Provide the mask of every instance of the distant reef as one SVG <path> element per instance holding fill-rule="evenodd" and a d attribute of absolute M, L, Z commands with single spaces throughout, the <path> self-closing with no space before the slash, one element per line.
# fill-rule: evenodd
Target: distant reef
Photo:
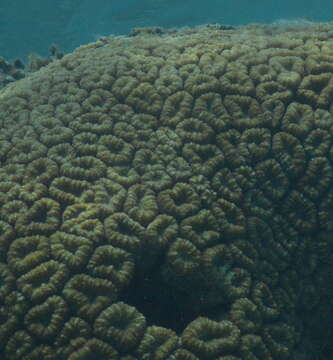
<path fill-rule="evenodd" d="M 33 53 L 28 56 L 28 61 L 26 65 L 21 59 L 17 58 L 12 61 L 8 61 L 4 58 L 0 56 L 0 88 L 1 88 L 10 83 L 23 78 L 32 73 L 38 70 L 42 67 L 47 65 L 52 61 L 61 59 L 65 55 L 59 49 L 56 45 L 52 45 L 49 49 L 48 55 L 44 57 L 38 55 Z"/>

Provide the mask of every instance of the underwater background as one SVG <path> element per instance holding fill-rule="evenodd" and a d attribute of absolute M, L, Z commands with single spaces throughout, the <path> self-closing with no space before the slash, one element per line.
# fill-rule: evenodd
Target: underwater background
<path fill-rule="evenodd" d="M 93 41 L 100 36 L 104 36 L 112 34 L 128 34 L 133 27 L 150 26 L 174 27 L 193 26 L 216 22 L 233 25 L 253 23 L 269 23 L 282 20 L 286 21 L 291 20 L 329 21 L 333 12 L 333 3 L 325 0 L 314 1 L 310 0 L 279 1 L 245 0 L 208 0 L 203 2 L 198 0 L 185 0 L 181 1 L 173 0 L 124 0 L 120 1 L 98 0 L 60 0 L 56 1 L 32 0 L 27 7 L 24 1 L 0 0 L 0 55 L 11 61 L 16 57 L 25 58 L 31 51 L 45 56 L 50 45 L 54 43 L 66 53 L 85 43 Z"/>

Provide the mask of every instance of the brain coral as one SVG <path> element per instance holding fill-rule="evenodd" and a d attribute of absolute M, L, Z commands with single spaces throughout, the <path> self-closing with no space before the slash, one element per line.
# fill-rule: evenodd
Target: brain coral
<path fill-rule="evenodd" d="M 301 28 L 254 26 L 225 30 L 213 26 L 159 34 L 137 32 L 133 37 L 112 37 L 84 46 L 26 78 L 6 86 L 0 93 L 0 352 L 3 360 L 63 359 L 68 360 L 106 359 L 117 360 L 306 360 L 332 356 L 333 229 L 333 34 L 331 23 Z"/>

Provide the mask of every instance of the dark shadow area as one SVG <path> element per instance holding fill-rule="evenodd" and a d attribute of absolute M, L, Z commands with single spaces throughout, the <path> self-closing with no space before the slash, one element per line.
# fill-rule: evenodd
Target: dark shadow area
<path fill-rule="evenodd" d="M 196 318 L 199 314 L 192 310 L 191 307 L 185 307 L 187 297 L 187 294 L 169 288 L 162 280 L 158 272 L 153 269 L 149 275 L 146 274 L 136 275 L 127 289 L 122 293 L 121 300 L 135 307 L 146 317 L 148 325 L 156 325 L 172 329 L 179 335 L 190 322 Z"/>
<path fill-rule="evenodd" d="M 120 299 L 128 304 L 137 308 L 146 318 L 148 325 L 153 325 L 160 326 L 171 329 L 180 335 L 190 322 L 200 316 L 205 316 L 213 319 L 216 309 L 210 309 L 200 310 L 194 309 L 191 303 L 191 295 L 179 289 L 172 288 L 162 279 L 160 268 L 157 267 L 140 274 L 137 272 L 129 287 L 122 292 Z"/>

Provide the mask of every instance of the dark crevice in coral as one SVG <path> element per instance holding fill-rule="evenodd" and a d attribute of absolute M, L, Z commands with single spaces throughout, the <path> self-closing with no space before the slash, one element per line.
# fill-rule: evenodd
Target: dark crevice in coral
<path fill-rule="evenodd" d="M 208 314 L 215 311 L 212 309 L 198 311 L 191 306 L 190 295 L 179 289 L 171 288 L 163 279 L 159 268 L 154 268 L 142 273 L 138 272 L 127 289 L 122 294 L 120 300 L 135 307 L 145 316 L 148 325 L 160 326 L 171 329 L 180 335 L 187 325 L 198 317 L 203 316 L 210 317 Z"/>

